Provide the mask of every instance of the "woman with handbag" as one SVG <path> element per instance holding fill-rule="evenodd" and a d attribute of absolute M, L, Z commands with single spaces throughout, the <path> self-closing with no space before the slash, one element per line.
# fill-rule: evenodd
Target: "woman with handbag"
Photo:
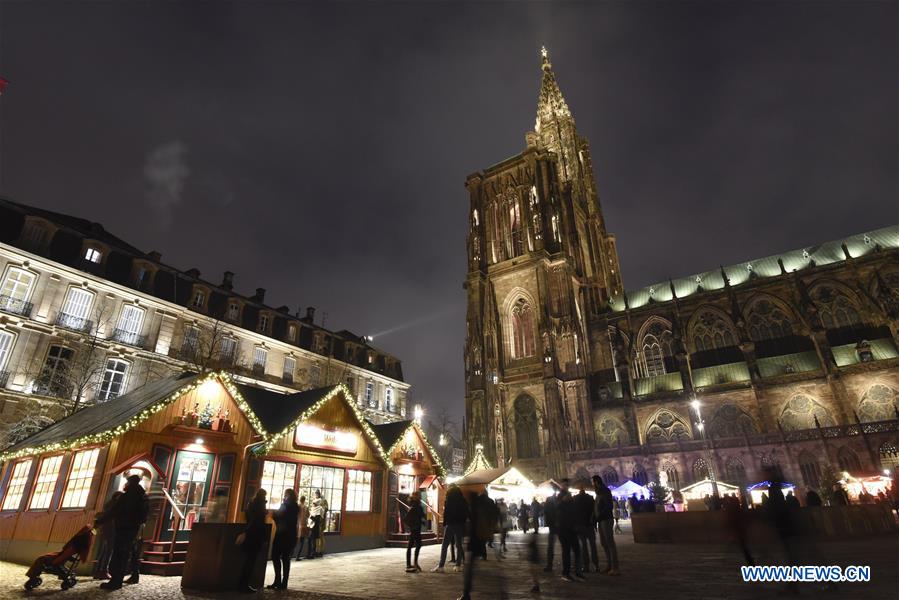
<path fill-rule="evenodd" d="M 286 590 L 290 567 L 290 558 L 297 541 L 299 507 L 297 503 L 296 492 L 292 489 L 285 489 L 282 504 L 273 514 L 276 528 L 272 545 L 271 556 L 275 573 L 275 581 L 266 588 L 275 590 Z"/>
<path fill-rule="evenodd" d="M 265 522 L 267 514 L 267 506 L 266 502 L 267 492 L 263 489 L 259 489 L 245 510 L 246 528 L 244 532 L 239 535 L 236 542 L 246 556 L 241 572 L 238 585 L 239 591 L 246 593 L 255 593 L 256 589 L 249 584 L 258 555 L 264 544 L 266 531 Z"/>

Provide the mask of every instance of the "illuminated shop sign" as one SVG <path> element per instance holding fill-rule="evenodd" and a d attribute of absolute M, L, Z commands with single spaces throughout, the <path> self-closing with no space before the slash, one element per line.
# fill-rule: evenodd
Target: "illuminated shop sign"
<path fill-rule="evenodd" d="M 356 454 L 358 446 L 358 437 L 351 432 L 326 430 L 322 428 L 306 424 L 300 424 L 295 431 L 295 445 L 301 447 L 307 447 L 349 454 Z"/>

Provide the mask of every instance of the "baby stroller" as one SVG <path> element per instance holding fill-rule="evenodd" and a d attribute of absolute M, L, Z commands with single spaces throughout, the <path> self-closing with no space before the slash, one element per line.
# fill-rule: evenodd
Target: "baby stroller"
<path fill-rule="evenodd" d="M 24 586 L 25 590 L 31 590 L 41 585 L 43 581 L 40 575 L 44 574 L 55 575 L 61 580 L 61 589 L 66 590 L 76 585 L 75 569 L 88 556 L 94 536 L 94 530 L 88 526 L 84 526 L 69 540 L 59 552 L 51 553 L 37 557 L 27 572 L 28 579 Z"/>

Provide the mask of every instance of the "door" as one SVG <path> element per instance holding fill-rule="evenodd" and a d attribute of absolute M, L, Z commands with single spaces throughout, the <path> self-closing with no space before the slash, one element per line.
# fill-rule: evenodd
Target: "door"
<path fill-rule="evenodd" d="M 204 506 L 209 494 L 215 454 L 182 451 L 178 451 L 176 459 L 172 482 L 169 492 L 175 504 L 184 516 L 179 524 L 175 540 L 188 540 L 190 530 L 195 522 L 199 520 L 201 510 Z M 167 503 L 165 522 L 161 538 L 166 541 L 172 539 L 172 534 L 175 523 L 175 515 L 170 505 Z"/>

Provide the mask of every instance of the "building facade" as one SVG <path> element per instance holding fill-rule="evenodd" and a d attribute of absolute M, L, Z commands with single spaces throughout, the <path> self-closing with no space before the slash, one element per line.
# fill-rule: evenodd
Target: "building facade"
<path fill-rule="evenodd" d="M 367 339 L 346 331 L 332 332 L 315 323 L 313 307 L 293 314 L 286 306 L 274 308 L 266 304 L 264 288 L 247 297 L 234 290 L 234 274 L 226 271 L 219 285 L 204 280 L 196 269 L 181 271 L 164 264 L 158 252 L 144 253 L 109 233 L 98 224 L 0 199 L 0 441 L 7 445 L 85 404 L 107 401 L 161 377 L 184 371 L 228 370 L 236 380 L 285 393 L 339 383 L 345 383 L 371 422 L 389 422 L 405 418 L 409 385 L 404 382 L 400 360 L 370 345 Z"/>
<path fill-rule="evenodd" d="M 624 292 L 614 238 L 606 231 L 586 139 L 580 137 L 544 50 L 535 132 L 526 134 L 526 151 L 466 178 L 470 199 L 465 357 L 467 441 L 469 456 L 480 443 L 492 463 L 514 462 L 535 478 L 600 472 L 613 483 L 630 479 L 643 483 L 654 480 L 676 488 L 711 474 L 734 483 L 748 481 L 765 465 L 776 464 L 801 485 L 817 487 L 825 466 L 854 471 L 890 469 L 899 462 L 899 227 L 888 228 Z"/>

